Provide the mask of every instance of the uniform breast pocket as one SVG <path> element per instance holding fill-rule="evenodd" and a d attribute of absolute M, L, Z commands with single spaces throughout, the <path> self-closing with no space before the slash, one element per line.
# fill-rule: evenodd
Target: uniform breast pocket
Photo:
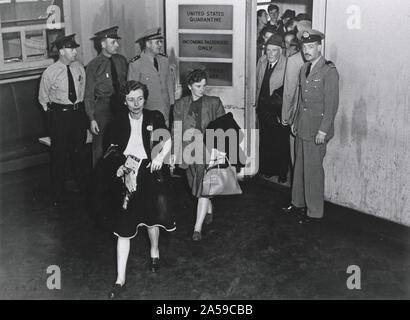
<path fill-rule="evenodd" d="M 151 80 L 151 76 L 148 74 L 143 73 L 141 76 L 141 80 L 144 81 L 149 82 Z"/>
<path fill-rule="evenodd" d="M 62 90 L 64 90 L 65 86 L 69 85 L 64 83 L 68 81 L 63 78 L 64 77 L 59 77 L 55 79 L 51 86 L 51 90 L 55 92 Z"/>
<path fill-rule="evenodd" d="M 323 86 L 321 79 L 313 79 L 310 83 L 312 88 L 317 89 L 321 89 Z"/>
<path fill-rule="evenodd" d="M 78 82 L 80 86 L 83 86 L 85 82 L 85 80 L 84 76 L 80 75 L 78 77 Z"/>

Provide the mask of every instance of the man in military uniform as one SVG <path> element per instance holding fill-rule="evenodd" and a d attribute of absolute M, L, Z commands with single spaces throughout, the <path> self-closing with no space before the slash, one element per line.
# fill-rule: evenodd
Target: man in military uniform
<path fill-rule="evenodd" d="M 51 152 L 51 172 L 53 205 L 56 206 L 60 203 L 64 187 L 65 174 L 67 170 L 67 158 L 73 162 L 72 168 L 75 170 L 74 178 L 80 187 L 84 184 L 85 164 L 84 158 L 85 152 L 87 121 L 83 103 L 85 84 L 85 71 L 83 66 L 80 62 L 76 60 L 78 43 L 74 40 L 75 34 L 57 39 L 54 44 L 59 51 L 59 59 L 45 70 L 41 78 L 39 93 L 39 101 L 45 111 L 49 113 L 50 126 Z"/>
<path fill-rule="evenodd" d="M 339 75 L 334 64 L 324 59 L 321 54 L 323 34 L 316 30 L 298 31 L 297 37 L 302 43 L 304 56 L 307 62 L 303 66 L 300 73 L 300 96 L 292 131 L 296 134 L 296 144 L 294 178 L 292 189 L 292 204 L 283 211 L 288 212 L 304 213 L 299 223 L 307 223 L 320 220 L 323 216 L 324 204 L 324 176 L 323 161 L 326 151 L 327 142 L 334 136 L 334 119 L 338 108 L 339 98 Z"/>
<path fill-rule="evenodd" d="M 142 51 L 140 55 L 133 58 L 130 62 L 128 74 L 128 80 L 132 80 L 139 81 L 148 86 L 149 94 L 145 107 L 149 110 L 159 110 L 164 116 L 167 126 L 169 126 L 170 107 L 174 104 L 175 96 L 175 86 L 171 72 L 169 62 L 167 56 L 162 53 L 163 39 L 160 28 L 147 30 L 142 37 L 136 41 L 140 43 Z"/>
<path fill-rule="evenodd" d="M 282 110 L 282 124 L 291 126 L 293 123 L 295 113 L 297 106 L 299 94 L 299 79 L 300 71 L 305 62 L 303 53 L 300 51 L 295 54 L 289 57 L 288 57 L 286 70 L 284 82 L 283 101 Z M 301 21 L 297 23 L 297 30 L 299 31 L 312 30 L 312 25 L 310 21 Z M 295 148 L 295 138 L 291 133 L 289 136 L 290 142 L 291 158 L 292 166 L 294 166 L 295 160 L 294 150 Z"/>
<path fill-rule="evenodd" d="M 118 35 L 118 27 L 116 26 L 97 32 L 91 40 L 95 41 L 97 51 L 100 51 L 98 56 L 89 63 L 86 70 L 87 79 L 85 93 L 85 107 L 90 123 L 90 128 L 93 135 L 93 144 L 92 148 L 93 162 L 94 167 L 103 154 L 104 146 L 104 134 L 115 112 L 119 110 L 122 104 L 120 100 L 120 86 L 127 80 L 128 63 L 125 57 L 117 53 L 119 48 L 118 40 L 121 39 Z"/>

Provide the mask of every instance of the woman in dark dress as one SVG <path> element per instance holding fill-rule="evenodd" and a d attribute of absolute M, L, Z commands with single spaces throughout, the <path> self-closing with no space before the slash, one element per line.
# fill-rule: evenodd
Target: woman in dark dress
<path fill-rule="evenodd" d="M 122 88 L 125 98 L 125 104 L 128 108 L 128 112 L 120 112 L 112 124 L 109 139 L 110 146 L 103 159 L 99 169 L 105 177 L 108 187 L 104 193 L 100 194 L 100 204 L 103 210 L 110 210 L 113 214 L 114 234 L 118 237 L 117 244 L 117 279 L 108 297 L 112 299 L 118 297 L 124 287 L 126 275 L 126 267 L 130 246 L 130 239 L 136 237 L 139 227 L 146 226 L 151 245 L 150 256 L 150 270 L 155 273 L 159 267 L 159 250 L 158 246 L 159 234 L 159 228 L 169 231 L 175 231 L 175 222 L 168 212 L 167 203 L 167 185 L 166 181 L 169 175 L 169 167 L 163 164 L 171 149 L 172 143 L 168 132 L 167 137 L 158 142 L 154 140 L 154 130 L 161 129 L 167 134 L 164 118 L 160 112 L 142 109 L 148 96 L 148 89 L 144 84 L 134 81 L 127 81 Z"/>
<path fill-rule="evenodd" d="M 201 236 L 202 226 L 204 222 L 208 224 L 212 222 L 213 209 L 211 199 L 202 195 L 202 183 L 207 165 L 206 160 L 207 149 L 203 145 L 202 152 L 202 156 L 197 154 L 191 153 L 189 159 L 184 154 L 187 146 L 192 145 L 193 141 L 199 144 L 203 142 L 203 137 L 206 128 L 210 122 L 225 114 L 225 110 L 219 97 L 214 97 L 205 95 L 205 91 L 207 82 L 207 75 L 205 71 L 201 70 L 194 70 L 188 75 L 187 80 L 189 90 L 191 94 L 176 101 L 174 107 L 174 121 L 173 128 L 174 132 L 172 136 L 175 137 L 174 146 L 174 154 L 176 158 L 175 162 L 179 164 L 182 169 L 186 169 L 187 180 L 193 196 L 198 198 L 197 210 L 194 231 L 192 238 L 195 241 L 201 241 Z M 182 132 L 184 139 L 175 134 L 176 128 L 182 128 Z"/>

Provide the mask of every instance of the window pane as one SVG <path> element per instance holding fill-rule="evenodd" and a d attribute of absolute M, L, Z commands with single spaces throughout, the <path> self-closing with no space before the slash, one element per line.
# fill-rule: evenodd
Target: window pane
<path fill-rule="evenodd" d="M 26 39 L 24 45 L 25 45 L 26 53 L 28 58 L 44 57 L 46 54 L 47 49 L 46 40 L 44 34 L 42 30 L 38 30 L 34 31 L 27 31 L 26 34 Z"/>
<path fill-rule="evenodd" d="M 17 0 L 14 2 L 0 0 L 0 16 L 2 27 L 16 26 L 25 25 L 42 24 L 46 23 L 48 18 L 52 17 L 52 20 L 60 20 L 57 22 L 64 22 L 63 5 L 63 0 Z M 58 7 L 56 11 L 55 7 L 50 7 L 53 5 Z"/>
<path fill-rule="evenodd" d="M 18 62 L 22 61 L 22 53 L 21 42 L 20 33 L 16 32 L 11 32 L 13 33 L 3 33 L 2 35 L 3 39 L 4 57 L 4 63 Z"/>
<path fill-rule="evenodd" d="M 58 59 L 58 57 L 59 53 L 57 49 L 53 44 L 54 41 L 58 38 L 64 36 L 65 32 L 65 30 L 63 29 L 60 29 L 56 30 L 47 30 L 47 43 L 48 57 L 51 58 Z"/>

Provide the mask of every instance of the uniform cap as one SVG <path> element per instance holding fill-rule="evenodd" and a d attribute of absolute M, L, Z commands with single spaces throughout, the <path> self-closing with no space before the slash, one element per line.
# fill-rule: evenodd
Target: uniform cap
<path fill-rule="evenodd" d="M 80 46 L 81 45 L 77 44 L 74 38 L 75 36 L 75 34 L 71 34 L 73 35 L 69 35 L 58 38 L 52 44 L 56 46 L 58 50 L 64 48 L 76 48 Z"/>
<path fill-rule="evenodd" d="M 143 41 L 158 39 L 163 39 L 164 37 L 161 33 L 161 28 L 151 28 L 153 29 L 146 30 L 142 36 L 136 40 L 136 42 Z"/>
<path fill-rule="evenodd" d="M 325 38 L 324 34 L 319 31 L 313 29 L 311 30 L 298 31 L 297 37 L 302 43 L 306 43 L 319 42 Z"/>
<path fill-rule="evenodd" d="M 119 27 L 118 26 L 114 26 L 107 29 L 100 31 L 97 32 L 93 35 L 95 36 L 91 38 L 91 40 L 95 40 L 97 39 L 99 40 L 111 38 L 112 39 L 120 39 L 122 38 L 118 36 L 118 31 Z"/>

